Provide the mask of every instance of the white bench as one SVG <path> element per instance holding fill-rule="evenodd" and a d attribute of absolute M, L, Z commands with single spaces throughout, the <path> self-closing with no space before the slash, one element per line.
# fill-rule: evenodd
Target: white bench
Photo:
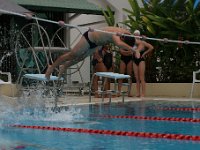
<path fill-rule="evenodd" d="M 192 98 L 193 94 L 194 87 L 195 83 L 200 83 L 200 79 L 197 79 L 197 76 L 196 76 L 199 72 L 200 74 L 200 69 L 196 71 L 193 71 L 193 81 L 191 90 L 190 94 L 190 98 Z"/>

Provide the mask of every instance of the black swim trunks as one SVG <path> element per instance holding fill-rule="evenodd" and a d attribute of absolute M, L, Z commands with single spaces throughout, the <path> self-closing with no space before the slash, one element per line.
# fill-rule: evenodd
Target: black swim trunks
<path fill-rule="evenodd" d="M 99 45 L 97 45 L 93 42 L 91 42 L 88 36 L 88 32 L 90 31 L 86 31 L 83 35 L 87 41 L 90 47 L 90 49 L 92 49 L 98 46 Z"/>
<path fill-rule="evenodd" d="M 121 59 L 126 65 L 132 60 L 132 56 L 127 56 L 121 55 Z"/>
<path fill-rule="evenodd" d="M 112 67 L 113 63 L 113 54 L 111 53 L 106 52 L 103 58 L 103 62 L 104 64 L 108 70 Z"/>
<path fill-rule="evenodd" d="M 95 66 L 97 65 L 98 61 L 97 59 L 93 59 L 92 61 L 92 65 Z"/>

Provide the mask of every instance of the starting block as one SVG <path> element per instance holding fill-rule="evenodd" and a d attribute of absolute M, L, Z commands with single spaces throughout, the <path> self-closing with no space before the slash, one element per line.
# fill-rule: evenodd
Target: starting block
<path fill-rule="evenodd" d="M 118 85 L 117 81 L 120 79 L 128 79 L 128 82 L 130 83 L 131 78 L 129 75 L 122 74 L 110 72 L 97 72 L 92 76 L 92 80 L 90 85 L 89 96 L 89 102 L 91 102 L 91 96 L 92 92 L 91 90 L 93 81 L 95 76 L 101 77 L 106 79 L 105 80 L 104 82 L 105 82 L 108 80 L 106 80 L 107 78 L 114 79 L 114 90 L 103 91 L 105 90 L 103 89 L 104 90 L 100 92 L 104 93 L 102 95 L 102 102 L 104 98 L 104 94 L 107 93 L 111 94 L 110 95 L 114 93 L 115 93 L 115 94 L 119 92 L 118 90 L 118 86 L 116 85 Z M 128 89 L 128 92 L 130 92 L 130 84 L 129 84 Z M 123 96 L 122 100 L 124 103 L 124 93 L 122 94 Z M 110 103 L 111 101 L 111 95 L 110 97 Z M 94 92 L 98 92 L 100 91 L 96 91 Z M 106 83 L 102 84 L 104 85 Z"/>
<path fill-rule="evenodd" d="M 59 96 L 59 92 L 63 90 L 62 89 L 64 78 L 60 78 L 56 76 L 50 76 L 50 79 L 47 79 L 45 76 L 45 74 L 24 74 L 21 79 L 20 82 L 21 87 L 23 82 L 26 78 L 28 85 L 28 89 L 29 91 L 30 87 L 29 85 L 32 84 L 28 82 L 31 81 L 36 81 L 35 85 L 36 89 L 38 86 L 36 85 L 43 83 L 41 84 L 45 87 L 43 89 L 47 91 L 46 93 L 50 91 L 52 91 L 53 95 L 55 99 L 55 106 L 57 106 L 58 96 Z M 52 84 L 49 84 L 50 83 Z"/>

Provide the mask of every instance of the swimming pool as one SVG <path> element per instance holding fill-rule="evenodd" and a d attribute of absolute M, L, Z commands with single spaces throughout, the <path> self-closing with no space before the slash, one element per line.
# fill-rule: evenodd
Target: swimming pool
<path fill-rule="evenodd" d="M 183 101 L 179 102 L 173 101 L 135 101 L 133 102 L 106 104 L 102 104 L 78 106 L 76 105 L 63 107 L 55 112 L 50 109 L 33 108 L 31 109 L 24 108 L 19 111 L 8 111 L 2 117 L 0 135 L 1 143 L 0 141 L 1 148 L 20 149 L 25 149 L 29 150 L 42 149 L 60 150 L 67 149 L 100 150 L 123 149 L 158 150 L 180 149 L 182 150 L 195 149 L 195 150 L 200 148 L 200 102 L 195 102 Z"/>

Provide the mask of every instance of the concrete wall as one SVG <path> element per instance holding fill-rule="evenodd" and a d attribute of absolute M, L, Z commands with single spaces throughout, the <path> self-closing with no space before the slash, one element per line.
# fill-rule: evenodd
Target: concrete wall
<path fill-rule="evenodd" d="M 192 85 L 191 83 L 147 83 L 146 86 L 146 97 L 188 97 L 188 98 L 190 97 L 190 93 Z M 194 87 L 193 96 L 195 98 L 200 98 L 200 84 L 196 83 Z M 135 88 L 135 83 L 133 83 L 131 93 L 135 96 L 136 91 Z M 126 90 L 127 88 L 128 87 L 123 87 L 122 90 Z M 113 84 L 112 87 L 113 89 Z"/>
<path fill-rule="evenodd" d="M 0 95 L 3 95 L 11 97 L 15 97 L 19 95 L 20 95 L 20 91 L 19 87 L 15 84 L 0 84 Z"/>

